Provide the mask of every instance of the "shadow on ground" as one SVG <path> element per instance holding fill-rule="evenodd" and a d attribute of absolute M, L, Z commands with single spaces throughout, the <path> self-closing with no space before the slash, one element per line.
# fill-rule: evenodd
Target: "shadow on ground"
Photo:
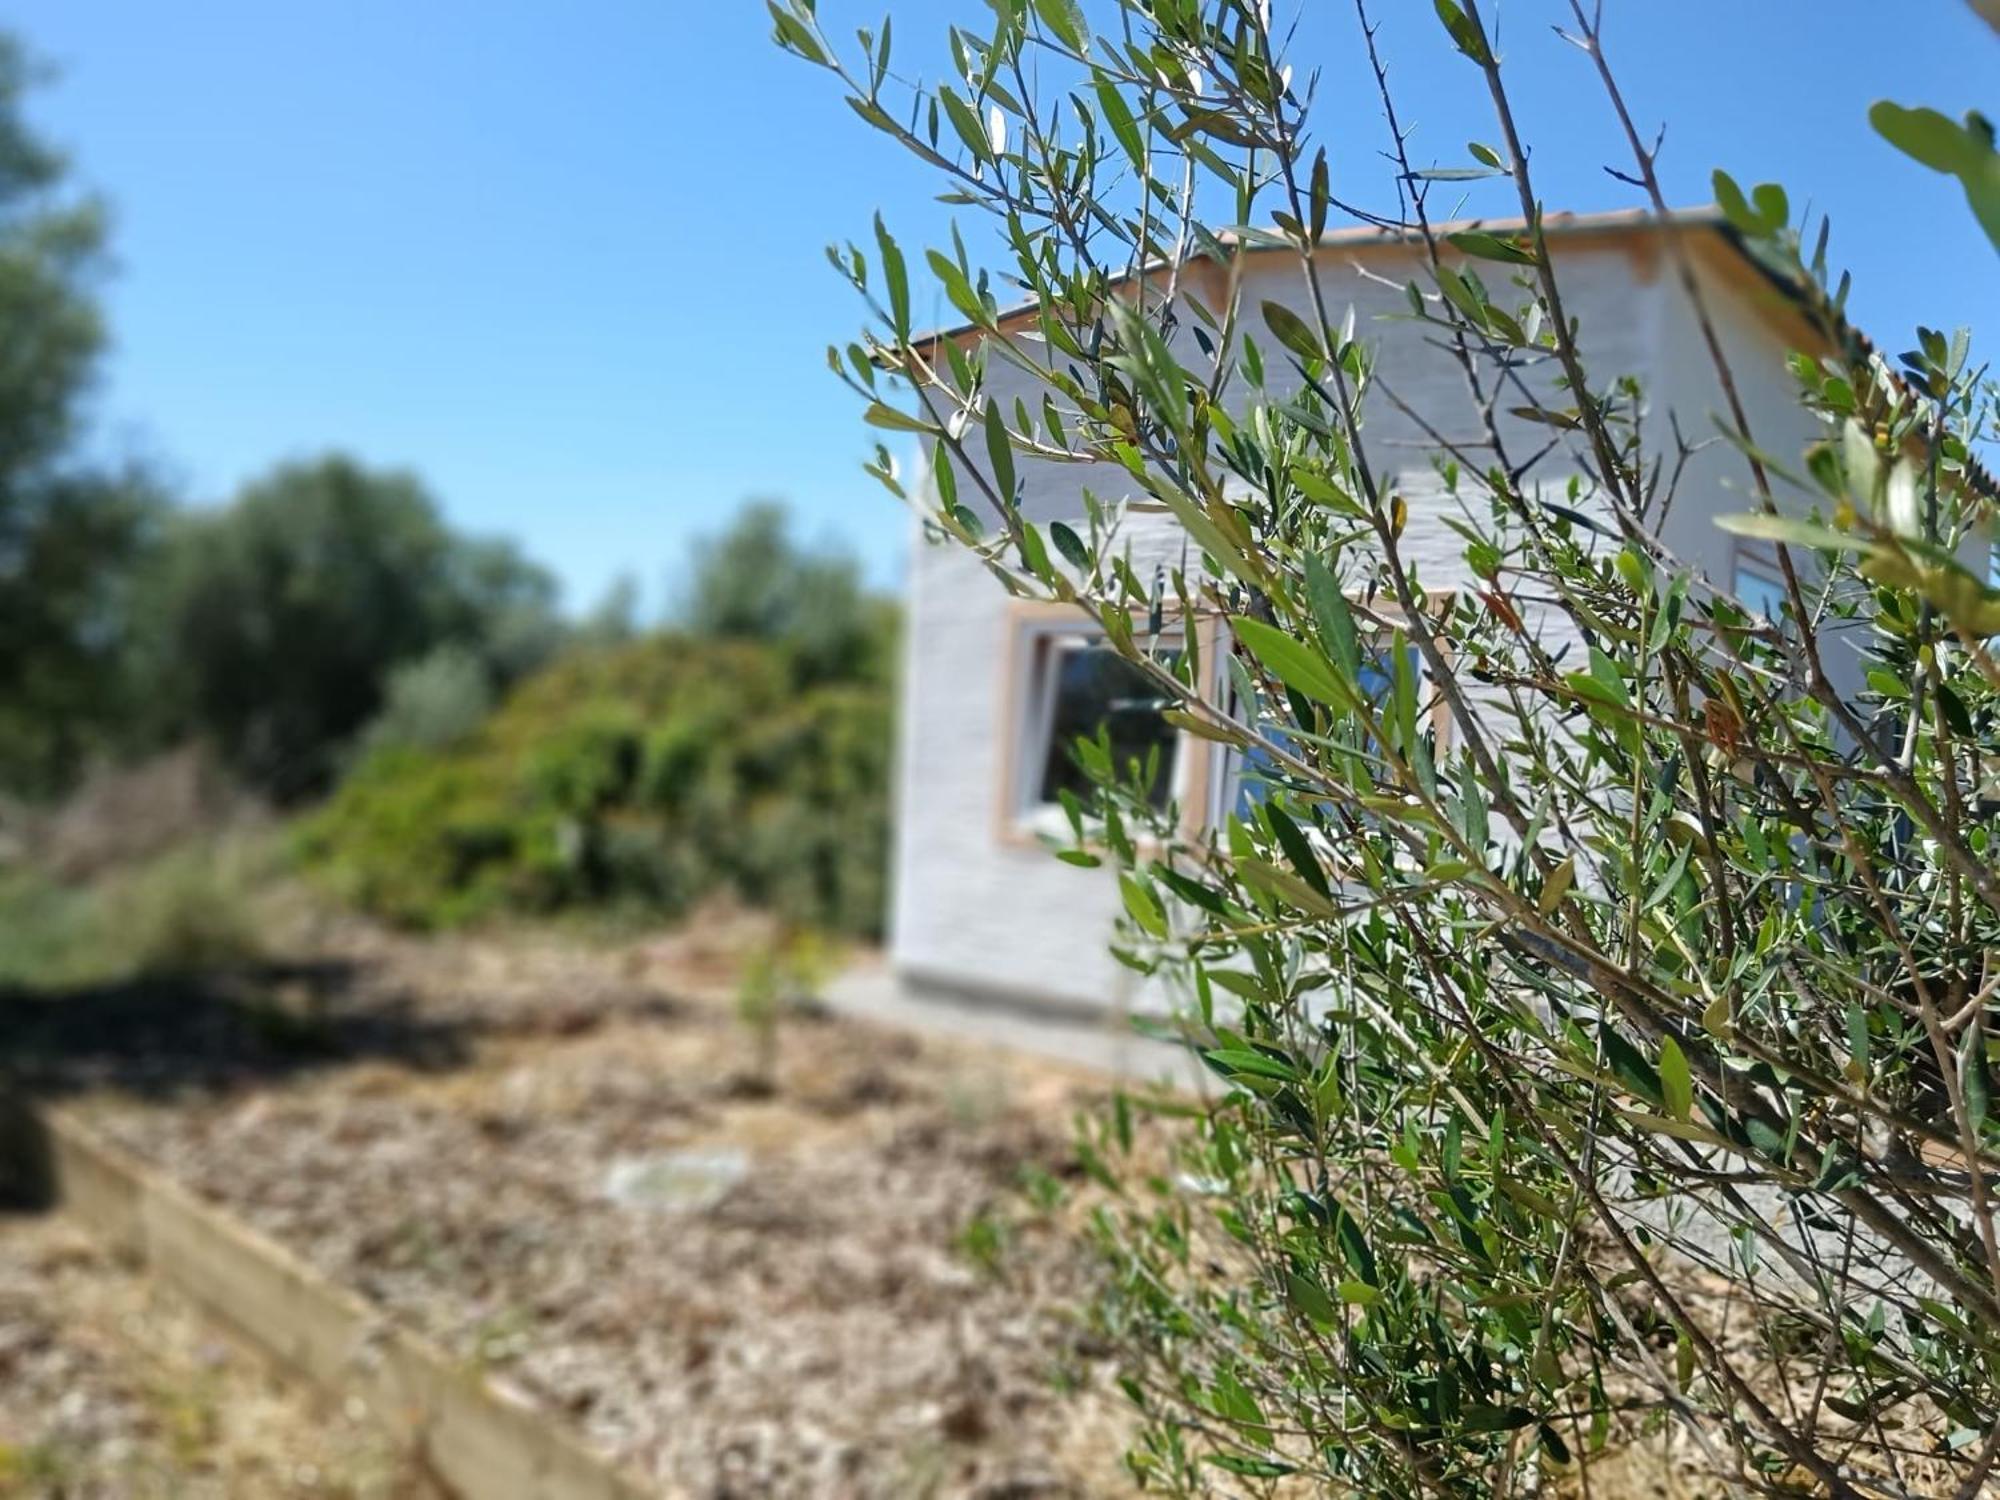
<path fill-rule="evenodd" d="M 338 959 L 250 965 L 200 973 L 155 976 L 64 990 L 0 990 L 0 1078 L 36 1096 L 105 1087 L 154 1097 L 192 1089 L 227 1089 L 333 1064 L 380 1060 L 429 1071 L 463 1064 L 470 1043 L 470 1018 L 422 1016 L 411 993 L 371 981 L 366 965 Z"/>

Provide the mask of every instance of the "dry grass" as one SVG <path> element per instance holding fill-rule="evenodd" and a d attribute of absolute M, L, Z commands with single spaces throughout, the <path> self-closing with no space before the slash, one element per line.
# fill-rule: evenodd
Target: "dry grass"
<path fill-rule="evenodd" d="M 307 1500 L 430 1500 L 430 1493 L 368 1423 L 342 1410 L 320 1410 L 274 1382 L 254 1359 L 221 1339 L 178 1300 L 125 1269 L 59 1218 L 0 1218 L 0 1496 L 12 1500 L 258 1500 L 279 1495 Z"/>

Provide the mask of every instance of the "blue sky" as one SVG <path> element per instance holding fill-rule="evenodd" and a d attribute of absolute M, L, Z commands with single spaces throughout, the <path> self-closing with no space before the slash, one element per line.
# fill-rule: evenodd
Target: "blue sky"
<path fill-rule="evenodd" d="M 746 495 L 786 497 L 809 533 L 844 537 L 883 579 L 895 578 L 908 533 L 902 513 L 859 469 L 870 436 L 822 363 L 825 345 L 852 333 L 857 309 L 821 257 L 826 240 L 865 235 L 875 207 L 911 238 L 943 226 L 928 177 L 852 118 L 824 77 L 775 52 L 758 0 L 421 0 L 186 0 L 15 0 L 6 21 L 61 72 L 31 109 L 114 206 L 119 272 L 106 290 L 117 342 L 98 401 L 98 444 L 155 460 L 196 500 L 216 500 L 274 461 L 336 447 L 422 472 L 460 525 L 513 534 L 559 571 L 579 608 L 628 571 L 656 602 L 690 535 L 715 528 Z M 2000 262 L 1979 236 L 1954 184 L 1906 164 L 1868 131 L 1864 111 L 1875 97 L 2000 113 L 2000 43 L 1956 0 L 1608 0 L 1608 45 L 1640 120 L 1669 124 L 1663 173 L 1677 202 L 1706 201 L 1710 168 L 1785 182 L 1794 200 L 1833 211 L 1835 259 L 1855 269 L 1857 318 L 1893 348 L 1916 321 L 2000 330 Z M 1631 206 L 1635 194 L 1601 170 L 1619 157 L 1611 121 L 1582 58 L 1549 34 L 1567 5 L 1521 0 L 1501 6 L 1502 36 L 1546 203 L 1583 210 Z M 1463 164 L 1465 140 L 1495 138 L 1475 77 L 1441 46 L 1428 3 L 1377 0 L 1389 62 L 1420 161 Z M 1305 0 L 1297 62 L 1327 65 L 1320 133 L 1331 144 L 1337 188 L 1386 206 L 1381 124 L 1357 66 L 1348 4 Z M 985 17 L 980 0 L 889 0 L 914 66 L 928 61 L 947 21 Z M 820 0 L 836 35 L 877 18 L 884 1 Z M 1468 210 L 1503 211 L 1488 189 Z"/>

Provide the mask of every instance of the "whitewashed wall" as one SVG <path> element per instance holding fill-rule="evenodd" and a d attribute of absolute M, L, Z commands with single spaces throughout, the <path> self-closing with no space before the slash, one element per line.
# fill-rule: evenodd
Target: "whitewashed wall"
<path fill-rule="evenodd" d="M 1709 439 L 1709 444 L 1690 464 L 1685 483 L 1689 496 L 1701 502 L 1672 517 L 1664 539 L 1688 565 L 1726 587 L 1734 572 L 1737 540 L 1715 524 L 1716 517 L 1760 509 L 1748 461 L 1737 447 L 1719 438 L 1724 406 L 1713 359 L 1681 287 L 1669 289 L 1674 313 L 1667 321 L 1665 388 L 1672 393 L 1685 437 Z M 1722 275 L 1714 262 L 1697 261 L 1701 293 L 1736 382 L 1756 445 L 1795 474 L 1803 474 L 1801 456 L 1808 445 L 1824 435 L 1821 426 L 1799 402 L 1797 382 L 1784 363 L 1798 323 L 1779 289 L 1754 274 Z M 1864 624 L 1830 625 L 1823 659 L 1836 686 L 1845 694 L 1857 690 L 1863 677 L 1859 651 L 1867 632 Z M 1773 474 L 1774 495 L 1781 508 L 1804 513 L 1816 498 Z M 1795 564 L 1809 582 L 1813 563 L 1808 555 L 1794 551 Z"/>
<path fill-rule="evenodd" d="M 1014 734 L 1008 675 L 1011 603 L 999 585 L 962 549 L 917 544 L 911 565 L 891 944 L 893 964 L 909 980 L 1074 1004 L 1123 1006 L 1155 1003 L 1105 951 L 1119 902 L 1113 874 L 1063 865 L 1038 846 L 1002 837 L 1004 778 Z M 1713 381 L 1700 363 L 1664 258 L 1626 236 L 1555 241 L 1564 294 L 1581 327 L 1593 382 L 1636 374 L 1651 392 L 1653 422 L 1673 408 L 1688 432 L 1712 432 Z M 1364 276 L 1355 262 L 1399 285 L 1415 265 L 1402 246 L 1371 245 L 1322 260 L 1323 287 L 1334 308 L 1355 305 L 1357 333 L 1377 348 L 1379 378 L 1447 435 L 1473 439 L 1477 428 L 1459 368 L 1422 339 L 1427 329 L 1396 317 L 1407 310 L 1401 291 Z M 1427 584 L 1447 586 L 1465 579 L 1461 540 L 1445 525 L 1431 468 L 1431 445 L 1419 427 L 1377 399 L 1366 416 L 1369 447 L 1379 467 L 1398 471 L 1413 507 L 1404 547 Z M 1741 470 L 1740 458 L 1719 452 L 1701 459 L 1671 520 L 1671 540 L 1692 561 L 1726 572 L 1731 555 L 1713 515 L 1745 508 L 1743 494 L 1724 485 Z M 1732 303 L 1731 336 L 1739 378 L 1759 422 L 1768 422 L 1776 448 L 1802 429 L 1775 334 Z M 1023 462 L 1024 510 L 1036 521 L 1082 516 L 1085 485 L 1113 498 L 1130 493 L 1122 470 Z M 1269 298 L 1303 309 L 1305 298 L 1297 263 L 1275 254 L 1256 257 L 1243 285 L 1246 310 Z M 1153 557 L 1180 558 L 1181 542 L 1170 521 L 1143 515 L 1130 533 L 1140 574 L 1148 577 Z M 1547 429 L 1514 422 L 1507 438 L 1527 453 L 1542 445 Z M 1547 466 L 1556 482 L 1566 470 L 1559 454 Z M 1207 747 L 1184 742 L 1182 755 L 1205 754 Z M 1485 267 L 1489 286 L 1502 280 L 1501 268 Z"/>

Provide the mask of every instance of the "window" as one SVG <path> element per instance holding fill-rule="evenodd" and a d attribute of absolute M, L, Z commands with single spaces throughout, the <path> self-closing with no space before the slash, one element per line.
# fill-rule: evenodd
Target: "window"
<path fill-rule="evenodd" d="M 1169 799 L 1178 735 L 1162 716 L 1170 701 L 1147 675 L 1105 643 L 1083 639 L 1052 641 L 1045 674 L 1044 743 L 1036 801 L 1045 804 L 1057 804 L 1061 790 L 1087 796 L 1091 784 L 1074 757 L 1075 741 L 1107 734 L 1114 764 L 1122 769 L 1157 753 L 1157 765 L 1147 793 L 1154 806 L 1163 808 Z"/>
<path fill-rule="evenodd" d="M 1732 585 L 1732 592 L 1737 602 L 1752 613 L 1774 623 L 1782 620 L 1787 597 L 1782 574 L 1774 551 L 1767 546 L 1740 539 L 1737 545 Z"/>
<path fill-rule="evenodd" d="M 1270 796 L 1274 785 L 1283 781 L 1283 772 L 1265 746 L 1256 744 L 1243 751 L 1221 750 L 1222 762 L 1216 781 L 1216 800 L 1212 816 L 1218 825 L 1231 813 L 1246 818 Z M 1389 635 L 1378 634 L 1362 663 L 1359 686 L 1375 706 L 1386 704 L 1395 688 Z M 1420 714 L 1434 694 L 1430 690 L 1428 672 L 1419 648 L 1405 641 L 1403 648 L 1416 689 Z M 1292 741 L 1286 726 L 1267 722 L 1257 727 L 1262 736 L 1283 751 L 1291 749 Z M 1449 720 L 1441 702 L 1430 704 L 1431 730 L 1438 745 L 1445 741 Z M 1233 695 L 1230 712 L 1241 721 L 1243 714 Z"/>
<path fill-rule="evenodd" d="M 1254 744 L 1241 752 L 1224 749 L 1226 763 L 1220 784 L 1222 812 L 1233 811 L 1237 816 L 1248 819 L 1258 805 L 1267 800 L 1280 773 L 1276 760 L 1262 744 Z M 1293 741 L 1281 728 L 1267 724 L 1260 727 L 1262 735 L 1281 750 L 1291 751 Z"/>
<path fill-rule="evenodd" d="M 1017 646 L 1026 666 L 1015 687 L 1017 736 L 1010 814 L 1015 826 L 1057 828 L 1061 815 L 1050 818 L 1064 792 L 1087 798 L 1092 784 L 1074 754 L 1078 740 L 1104 736 L 1120 772 L 1136 763 L 1154 767 L 1148 794 L 1155 808 L 1167 808 L 1178 790 L 1183 758 L 1179 734 L 1163 716 L 1172 701 L 1144 671 L 1126 660 L 1096 632 L 1067 613 L 1060 622 L 1029 621 Z M 1159 656 L 1167 665 L 1178 659 L 1177 643 L 1169 640 Z"/>
<path fill-rule="evenodd" d="M 1394 689 L 1394 654 L 1387 643 L 1380 643 L 1360 663 L 1359 688 L 1370 703 L 1378 708 L 1388 700 Z M 1406 642 L 1403 648 L 1405 659 L 1412 678 L 1418 685 L 1418 699 L 1422 700 L 1426 678 L 1421 651 L 1414 645 Z"/>

